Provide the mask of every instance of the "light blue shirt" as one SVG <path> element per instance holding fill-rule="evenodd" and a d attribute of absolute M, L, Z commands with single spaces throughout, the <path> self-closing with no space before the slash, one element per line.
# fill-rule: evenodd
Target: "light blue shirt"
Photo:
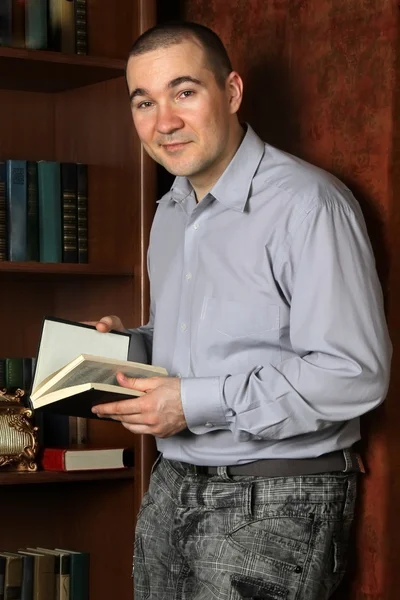
<path fill-rule="evenodd" d="M 165 367 L 171 376 L 181 376 L 181 396 L 188 429 L 172 437 L 157 440 L 157 446 L 166 458 L 202 465 L 226 465 L 243 463 L 264 458 L 293 458 L 312 457 L 350 446 L 360 438 L 359 417 L 382 403 L 388 388 L 391 351 L 375 263 L 361 210 L 349 189 L 333 176 L 301 160 L 262 142 L 249 125 L 241 145 L 223 175 L 199 204 L 187 178 L 177 177 L 170 191 L 159 202 L 151 233 L 148 260 L 151 289 L 151 315 L 149 324 L 138 329 L 148 342 L 153 364 Z"/>

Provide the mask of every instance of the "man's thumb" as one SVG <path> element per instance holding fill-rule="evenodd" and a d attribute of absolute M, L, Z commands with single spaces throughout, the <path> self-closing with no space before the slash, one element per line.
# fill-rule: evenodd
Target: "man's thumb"
<path fill-rule="evenodd" d="M 155 378 L 141 378 L 129 377 L 120 372 L 116 374 L 118 382 L 122 387 L 144 392 L 154 389 L 158 385 L 155 380 Z"/>

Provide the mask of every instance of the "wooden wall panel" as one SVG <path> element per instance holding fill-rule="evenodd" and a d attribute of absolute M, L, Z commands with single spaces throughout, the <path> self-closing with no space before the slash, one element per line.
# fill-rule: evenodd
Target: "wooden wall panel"
<path fill-rule="evenodd" d="M 340 600 L 385 600 L 398 598 L 400 572 L 397 565 L 400 548 L 400 520 L 395 509 L 400 500 L 399 466 L 400 459 L 398 391 L 400 372 L 396 346 L 400 334 L 399 221 L 399 181 L 400 163 L 399 126 L 400 104 L 398 84 L 398 4 L 389 0 L 246 0 L 182 0 L 181 6 L 182 17 L 208 25 L 221 35 L 233 60 L 234 68 L 242 74 L 246 86 L 242 115 L 266 141 L 294 153 L 336 174 L 352 188 L 361 204 L 366 218 L 386 298 L 389 324 L 395 348 L 391 389 L 384 405 L 364 420 L 364 451 L 369 472 L 362 480 L 357 528 L 357 540 L 352 553 L 352 576 L 347 588 L 342 587 L 337 596 Z"/>

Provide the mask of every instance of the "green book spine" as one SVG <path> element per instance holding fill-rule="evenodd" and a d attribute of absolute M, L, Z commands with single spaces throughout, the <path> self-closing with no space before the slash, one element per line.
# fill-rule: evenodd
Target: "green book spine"
<path fill-rule="evenodd" d="M 27 210 L 27 261 L 39 261 L 40 256 L 39 249 L 39 221 L 38 198 L 38 170 L 37 163 L 33 161 L 29 161 L 27 164 L 27 183 L 28 187 Z"/>
<path fill-rule="evenodd" d="M 85 552 L 80 552 L 56 548 L 57 551 L 65 552 L 70 554 L 70 600 L 89 600 L 89 581 L 90 559 L 89 553 Z"/>
<path fill-rule="evenodd" d="M 77 196 L 78 218 L 78 263 L 88 263 L 88 178 L 87 165 L 79 163 L 77 166 Z"/>
<path fill-rule="evenodd" d="M 71 555 L 71 600 L 89 600 L 89 554 L 83 552 L 78 555 Z"/>
<path fill-rule="evenodd" d="M 0 261 L 7 261 L 7 224 L 6 201 L 6 161 L 0 161 Z"/>
<path fill-rule="evenodd" d="M 38 195 L 39 201 L 39 235 L 40 257 L 41 262 L 62 263 L 61 211 L 61 190 L 60 163 L 53 161 L 40 161 L 38 164 L 38 173 L 39 191 Z"/>
<path fill-rule="evenodd" d="M 25 2 L 25 44 L 27 48 L 34 49 L 47 49 L 48 39 L 47 33 L 48 29 L 48 4 L 47 0 L 30 0 Z"/>
<path fill-rule="evenodd" d="M 5 375 L 6 387 L 9 389 L 13 389 L 18 388 L 23 389 L 24 382 L 23 373 L 23 358 L 5 358 Z"/>

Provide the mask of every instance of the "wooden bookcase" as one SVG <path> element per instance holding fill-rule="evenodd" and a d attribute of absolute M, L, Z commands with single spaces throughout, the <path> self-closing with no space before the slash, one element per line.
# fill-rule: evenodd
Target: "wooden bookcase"
<path fill-rule="evenodd" d="M 0 356 L 35 356 L 43 316 L 51 316 L 79 320 L 92 320 L 108 314 L 118 314 L 127 326 L 133 327 L 147 321 L 148 289 L 146 270 L 146 254 L 149 230 L 155 206 L 155 168 L 143 153 L 132 126 L 124 75 L 125 61 L 132 41 L 155 22 L 155 2 L 151 0 L 88 0 L 88 57 L 0 47 L 0 158 L 44 159 L 87 163 L 89 182 L 89 263 L 85 265 L 27 263 L 0 263 L 0 312 L 1 316 Z M 147 486 L 150 468 L 155 456 L 154 441 L 147 436 L 134 436 L 114 422 L 89 421 L 89 438 L 92 445 L 110 446 L 114 444 L 135 446 L 135 467 L 123 473 L 55 474 L 46 473 L 18 474 L 0 472 L 1 549 L 10 550 L 23 546 L 64 547 L 89 551 L 91 556 L 90 600 L 132 599 L 131 572 L 134 522 L 141 497 Z"/>

